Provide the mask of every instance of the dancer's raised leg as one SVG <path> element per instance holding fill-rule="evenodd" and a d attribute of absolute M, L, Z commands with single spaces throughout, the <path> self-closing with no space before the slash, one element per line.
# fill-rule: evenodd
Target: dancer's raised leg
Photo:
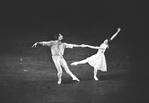
<path fill-rule="evenodd" d="M 85 59 L 83 60 L 71 63 L 70 65 L 73 65 L 84 64 L 88 62 L 87 59 Z"/>

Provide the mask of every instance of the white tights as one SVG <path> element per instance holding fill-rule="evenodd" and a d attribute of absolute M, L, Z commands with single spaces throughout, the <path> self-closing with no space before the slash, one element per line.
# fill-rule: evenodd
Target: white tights
<path fill-rule="evenodd" d="M 64 58 L 60 56 L 52 56 L 52 59 L 53 59 L 55 65 L 57 70 L 58 71 L 57 76 L 58 76 L 58 82 L 56 83 L 61 84 L 61 77 L 62 77 L 62 67 L 65 69 L 66 73 L 68 73 L 73 78 L 73 80 L 76 80 L 79 81 L 79 79 L 69 70 L 69 68 Z M 61 66 L 63 66 L 61 67 Z"/>
<path fill-rule="evenodd" d="M 71 65 L 75 65 L 88 63 L 88 59 L 86 59 L 76 62 L 71 63 Z M 97 71 L 99 71 L 95 68 L 97 67 L 94 67 L 94 78 L 97 82 L 98 78 L 97 77 Z"/>

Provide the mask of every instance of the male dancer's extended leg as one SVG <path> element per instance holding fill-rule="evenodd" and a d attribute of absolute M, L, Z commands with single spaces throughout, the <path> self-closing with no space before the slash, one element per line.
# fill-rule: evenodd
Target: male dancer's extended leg
<path fill-rule="evenodd" d="M 89 60 L 86 59 L 76 62 L 71 63 L 70 65 L 74 65 L 83 64 L 87 63 L 88 61 Z"/>
<path fill-rule="evenodd" d="M 55 65 L 58 72 L 57 74 L 58 78 L 58 82 L 56 83 L 61 84 L 62 71 L 62 69 L 60 65 L 60 62 L 58 61 L 60 61 L 58 57 L 53 57 L 53 60 Z"/>
<path fill-rule="evenodd" d="M 60 62 L 64 69 L 65 69 L 66 73 L 68 73 L 73 79 L 74 80 L 80 81 L 70 70 L 65 60 L 63 59 L 62 58 Z"/>

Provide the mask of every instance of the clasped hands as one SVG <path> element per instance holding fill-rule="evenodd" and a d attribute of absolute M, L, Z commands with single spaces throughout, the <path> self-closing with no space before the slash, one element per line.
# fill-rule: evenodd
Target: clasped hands
<path fill-rule="evenodd" d="M 89 46 L 85 44 L 81 44 L 81 47 L 87 47 Z"/>

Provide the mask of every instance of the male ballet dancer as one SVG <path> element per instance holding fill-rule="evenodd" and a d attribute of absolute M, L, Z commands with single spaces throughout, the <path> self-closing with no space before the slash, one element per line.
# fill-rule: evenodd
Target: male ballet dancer
<path fill-rule="evenodd" d="M 118 28 L 117 32 L 108 40 L 109 39 L 104 40 L 104 42 L 99 46 L 95 46 L 85 45 L 85 44 L 81 46 L 84 47 L 88 47 L 94 49 L 98 49 L 98 52 L 95 54 L 83 60 L 71 63 L 71 65 L 75 65 L 89 63 L 90 66 L 94 67 L 94 79 L 97 81 L 98 80 L 97 75 L 97 70 L 100 70 L 105 72 L 106 70 L 107 72 L 107 66 L 105 57 L 104 52 L 105 52 L 107 48 L 109 48 L 108 42 L 114 39 L 120 30 L 120 28 Z"/>
<path fill-rule="evenodd" d="M 66 73 L 67 73 L 71 76 L 73 80 L 79 81 L 79 79 L 70 71 L 68 66 L 63 56 L 65 48 L 81 47 L 82 47 L 81 45 L 71 44 L 61 42 L 61 41 L 63 38 L 64 37 L 60 34 L 59 33 L 57 40 L 45 41 L 40 42 L 36 42 L 32 47 L 36 47 L 38 43 L 39 44 L 40 44 L 44 46 L 48 46 L 51 47 L 52 58 L 58 72 L 57 74 L 58 78 L 58 82 L 56 83 L 61 84 L 62 78 L 61 80 L 62 72 L 62 67 L 65 69 Z"/>

